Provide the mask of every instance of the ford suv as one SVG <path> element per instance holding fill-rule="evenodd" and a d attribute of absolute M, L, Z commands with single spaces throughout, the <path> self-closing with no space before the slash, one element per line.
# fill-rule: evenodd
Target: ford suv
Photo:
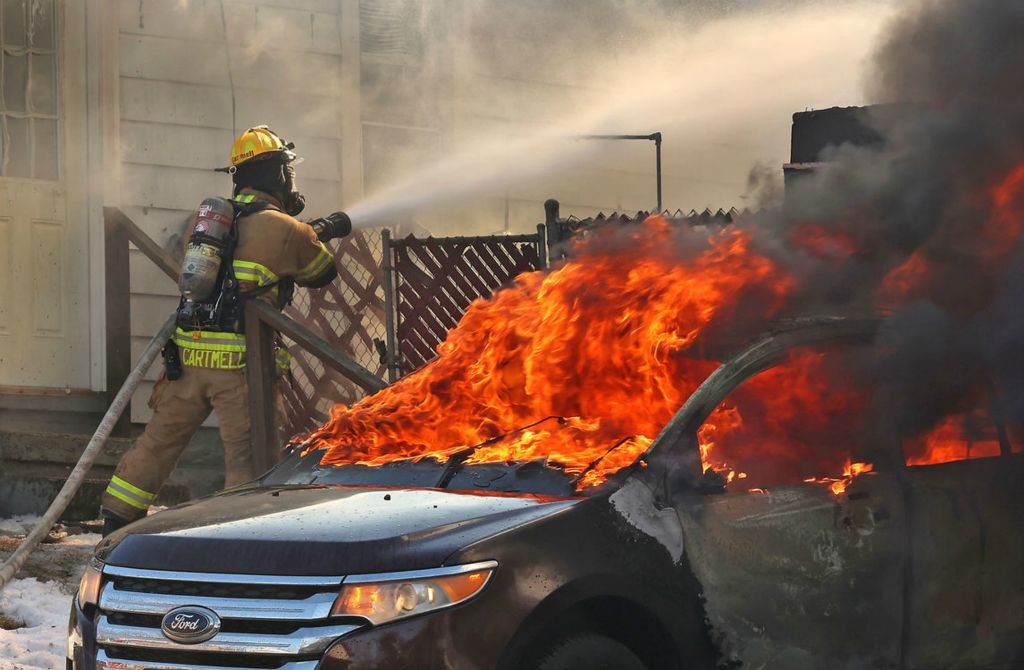
<path fill-rule="evenodd" d="M 1024 503 L 1024 457 L 1013 444 L 998 456 L 910 468 L 902 458 L 878 458 L 873 474 L 851 479 L 841 496 L 815 480 L 736 492 L 701 466 L 696 432 L 714 408 L 745 380 L 783 360 L 792 348 L 870 342 L 878 326 L 875 320 L 818 319 L 791 324 L 754 342 L 714 372 L 675 415 L 645 454 L 590 495 L 576 495 L 568 475 L 539 463 L 465 464 L 405 461 L 382 466 L 320 466 L 321 452 L 293 453 L 254 484 L 166 510 L 118 531 L 99 544 L 72 607 L 67 654 L 71 670 L 361 670 L 366 668 L 635 669 L 742 667 L 787 668 L 1012 668 L 1024 664 Z"/>

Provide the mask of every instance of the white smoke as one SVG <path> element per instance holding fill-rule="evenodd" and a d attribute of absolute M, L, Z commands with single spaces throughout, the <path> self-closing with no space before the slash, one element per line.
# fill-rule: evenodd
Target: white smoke
<path fill-rule="evenodd" d="M 578 62 L 545 61 L 541 56 L 529 65 L 549 70 L 541 75 L 564 80 L 557 70 L 572 68 L 576 90 L 557 89 L 547 106 L 550 112 L 531 122 L 517 124 L 519 132 L 505 136 L 463 135 L 453 153 L 438 157 L 348 208 L 356 226 L 368 226 L 502 194 L 538 201 L 561 192 L 590 188 L 607 194 L 603 202 L 637 208 L 654 208 L 653 147 L 626 147 L 619 144 L 574 139 L 586 133 L 664 133 L 666 207 L 741 206 L 751 168 L 757 163 L 779 166 L 788 159 L 790 114 L 805 108 L 863 104 L 863 66 L 892 9 L 888 3 L 874 1 L 804 6 L 786 11 L 752 12 L 716 18 L 694 27 L 681 19 L 657 24 L 649 35 L 636 37 L 613 48 L 582 42 L 576 57 L 587 61 L 586 74 Z M 464 90 L 462 96 L 516 105 L 515 98 L 482 84 Z M 616 189 L 633 191 L 616 201 Z M 520 101 L 521 105 L 534 107 L 539 101 Z M 624 189 L 615 180 L 633 185 Z"/>

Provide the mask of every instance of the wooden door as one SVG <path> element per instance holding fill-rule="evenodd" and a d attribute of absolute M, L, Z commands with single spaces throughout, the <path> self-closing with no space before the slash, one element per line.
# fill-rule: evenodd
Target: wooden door
<path fill-rule="evenodd" d="M 66 53 L 80 53 L 81 26 L 67 26 L 63 13 L 67 5 L 53 0 L 0 0 L 0 141 L 2 152 L 0 167 L 0 386 L 27 387 L 88 388 L 90 383 L 89 296 L 87 218 L 85 211 L 71 212 L 84 177 L 71 167 L 80 165 L 81 138 L 66 138 L 66 128 L 77 128 L 84 109 L 80 81 L 68 81 L 67 72 L 81 77 L 80 63 L 66 63 Z"/>

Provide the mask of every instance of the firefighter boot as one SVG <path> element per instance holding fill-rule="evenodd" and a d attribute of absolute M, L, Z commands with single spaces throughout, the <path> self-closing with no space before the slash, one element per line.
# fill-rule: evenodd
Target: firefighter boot
<path fill-rule="evenodd" d="M 130 521 L 109 513 L 105 512 L 103 516 L 103 527 L 101 533 L 104 538 L 132 522 Z"/>

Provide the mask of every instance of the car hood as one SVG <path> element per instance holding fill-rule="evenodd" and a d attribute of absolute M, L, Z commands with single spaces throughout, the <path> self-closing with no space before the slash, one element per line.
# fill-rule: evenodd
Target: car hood
<path fill-rule="evenodd" d="M 97 547 L 97 558 L 116 566 L 179 571 L 256 574 L 339 575 L 420 569 L 439 566 L 455 551 L 487 537 L 569 509 L 583 499 L 419 489 L 336 486 L 309 486 L 247 489 L 200 500 L 155 514 L 111 535 Z"/>

